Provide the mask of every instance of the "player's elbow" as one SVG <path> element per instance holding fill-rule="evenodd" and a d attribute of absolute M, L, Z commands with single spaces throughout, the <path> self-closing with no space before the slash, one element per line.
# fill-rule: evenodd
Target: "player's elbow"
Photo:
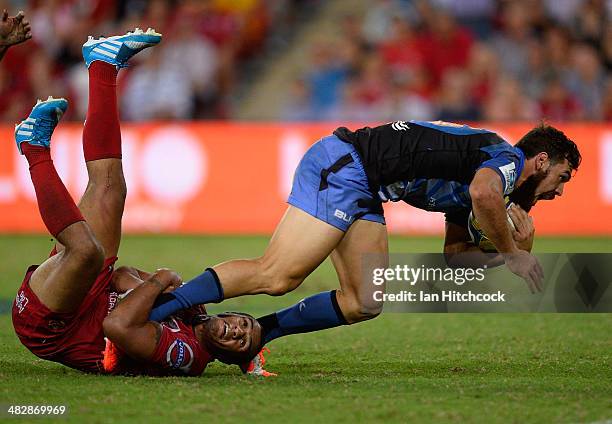
<path fill-rule="evenodd" d="M 488 198 L 490 195 L 491 189 L 481 184 L 472 184 L 469 188 L 470 197 L 472 200 L 472 202 Z"/>
<path fill-rule="evenodd" d="M 493 202 L 500 197 L 500 194 L 490 187 L 485 185 L 479 184 L 476 185 L 472 184 L 469 189 L 470 196 L 472 203 L 473 207 L 476 206 L 476 207 L 489 204 L 489 203 Z"/>
<path fill-rule="evenodd" d="M 104 335 L 109 339 L 114 342 L 121 340 L 124 336 L 126 332 L 126 328 L 124 324 L 120 318 L 111 313 L 111 314 L 106 317 L 103 322 L 103 327 Z"/>
<path fill-rule="evenodd" d="M 273 296 L 280 296 L 292 291 L 298 287 L 307 276 L 300 268 L 295 269 L 295 268 L 279 266 L 276 262 L 265 257 L 258 259 L 263 285 L 263 293 Z"/>

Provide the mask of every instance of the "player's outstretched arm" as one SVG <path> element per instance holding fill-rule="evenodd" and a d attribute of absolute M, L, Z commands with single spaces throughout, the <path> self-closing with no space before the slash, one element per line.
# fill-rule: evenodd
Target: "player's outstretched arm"
<path fill-rule="evenodd" d="M 159 340 L 161 329 L 159 324 L 149 320 L 149 316 L 155 300 L 163 291 L 170 287 L 177 287 L 182 281 L 178 274 L 168 269 L 162 269 L 157 271 L 135 289 L 119 303 L 103 322 L 104 335 L 131 358 L 147 360 L 153 356 Z"/>
<path fill-rule="evenodd" d="M 497 173 L 493 170 L 489 168 L 481 168 L 475 175 L 470 185 L 469 190 L 472 203 L 472 209 L 484 232 L 493 243 L 500 253 L 515 253 L 519 250 L 514 242 L 509 228 L 507 224 L 507 214 L 503 194 L 503 189 L 501 181 Z"/>
<path fill-rule="evenodd" d="M 32 37 L 30 24 L 25 18 L 24 12 L 20 11 L 15 17 L 9 17 L 7 10 L 4 10 L 0 21 L 0 61 L 10 46 L 24 42 Z"/>
<path fill-rule="evenodd" d="M 504 258 L 505 263 L 512 272 L 521 277 L 528 283 L 529 288 L 533 292 L 542 290 L 543 271 L 537 259 L 528 252 L 517 247 L 507 223 L 507 214 L 503 197 L 503 189 L 501 181 L 497 173 L 488 167 L 478 170 L 470 185 L 469 191 L 472 201 L 472 209 L 483 230 Z"/>

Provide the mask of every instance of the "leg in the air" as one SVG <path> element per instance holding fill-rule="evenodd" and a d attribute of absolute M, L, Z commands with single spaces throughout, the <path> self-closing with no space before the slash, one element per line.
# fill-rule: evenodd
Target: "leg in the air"
<path fill-rule="evenodd" d="M 36 105 L 29 117 L 16 128 L 15 134 L 18 147 L 28 160 L 42 218 L 49 231 L 59 242 L 58 253 L 42 264 L 32 275 L 29 282 L 30 287 L 42 303 L 54 312 L 71 312 L 76 311 L 98 276 L 106 257 L 115 257 L 119 246 L 122 214 L 125 197 L 125 183 L 121 167 L 121 142 L 116 102 L 115 81 L 117 70 L 126 66 L 126 62 L 136 53 L 161 41 L 161 35 L 151 30 L 144 32 L 138 30 L 127 35 L 95 40 L 91 37 L 83 47 L 83 55 L 90 72 L 90 93 L 88 114 L 84 132 L 84 150 L 89 176 L 89 184 L 78 209 L 56 172 L 50 157 L 50 141 L 52 133 L 68 103 L 62 99 L 51 99 Z"/>
<path fill-rule="evenodd" d="M 103 247 L 107 258 L 117 256 L 121 238 L 121 223 L 127 190 L 122 168 L 121 155 L 121 137 L 116 94 L 116 82 L 117 70 L 114 65 L 100 61 L 93 61 L 89 68 L 89 100 L 87 116 L 83 133 L 83 149 L 89 178 L 87 187 L 79 203 L 79 208 Z"/>
<path fill-rule="evenodd" d="M 50 233 L 66 247 L 61 252 L 44 262 L 32 275 L 29 283 L 32 290 L 43 304 L 54 312 L 71 312 L 77 309 L 102 267 L 104 252 L 55 170 L 50 153 L 50 141 L 52 133 L 67 105 L 64 99 L 50 99 L 37 104 L 28 118 L 17 127 L 15 134 L 18 147 L 27 159 L 42 219 Z"/>
<path fill-rule="evenodd" d="M 91 38 L 83 45 L 83 57 L 89 73 L 89 95 L 87 116 L 83 133 L 83 148 L 89 179 L 87 187 L 79 203 L 79 207 L 104 249 L 107 259 L 116 256 L 119 248 L 121 237 L 121 223 L 127 191 L 121 163 L 121 137 L 116 90 L 117 86 L 116 81 L 118 70 L 126 66 L 128 60 L 143 49 L 158 44 L 161 40 L 161 35 L 152 30 L 145 32 L 137 30 L 122 36 L 96 39 Z"/>

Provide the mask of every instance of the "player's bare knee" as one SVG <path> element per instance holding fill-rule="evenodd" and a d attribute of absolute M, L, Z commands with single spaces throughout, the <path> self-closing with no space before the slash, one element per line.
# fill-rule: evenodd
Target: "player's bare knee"
<path fill-rule="evenodd" d="M 293 271 L 285 269 L 280 269 L 276 264 L 269 260 L 268 262 L 265 257 L 260 259 L 261 272 L 261 276 L 264 288 L 264 293 L 273 296 L 280 296 L 294 290 L 302 283 L 306 276 L 297 271 Z"/>
<path fill-rule="evenodd" d="M 96 198 L 100 199 L 102 206 L 109 204 L 124 203 L 127 196 L 127 186 L 124 179 L 120 178 L 106 178 L 108 179 L 94 181 L 90 181 L 86 190 L 94 193 Z"/>
<path fill-rule="evenodd" d="M 300 276 L 295 276 L 288 275 L 278 274 L 274 276 L 269 275 L 267 279 L 265 293 L 274 296 L 280 296 L 285 294 L 296 289 L 302 282 L 304 278 Z"/>
<path fill-rule="evenodd" d="M 383 307 L 383 302 L 378 302 L 372 299 L 373 300 L 360 300 L 353 302 L 347 310 L 342 311 L 345 319 L 350 324 L 372 319 L 381 314 Z"/>
<path fill-rule="evenodd" d="M 294 273 L 287 272 L 287 270 L 280 267 L 277 260 L 264 256 L 256 260 L 259 266 L 258 278 L 260 282 L 260 291 L 271 296 L 281 296 L 293 290 L 301 284 L 304 278 Z"/>
<path fill-rule="evenodd" d="M 101 269 L 105 258 L 105 253 L 101 244 L 93 237 L 83 237 L 76 245 L 71 247 L 67 246 L 66 249 L 66 254 L 73 260 L 92 270 L 97 270 Z"/>

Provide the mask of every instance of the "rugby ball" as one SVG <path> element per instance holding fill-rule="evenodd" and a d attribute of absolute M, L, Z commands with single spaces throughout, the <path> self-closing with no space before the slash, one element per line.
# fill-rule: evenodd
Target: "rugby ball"
<path fill-rule="evenodd" d="M 472 242 L 482 251 L 486 253 L 497 253 L 497 250 L 494 245 L 485 234 L 472 211 L 470 211 L 468 222 L 468 229 Z M 507 212 L 507 221 L 510 228 L 514 230 L 516 229 L 514 224 L 510 216 Z M 509 201 L 508 197 L 506 197 L 506 211 L 514 204 Z"/>

